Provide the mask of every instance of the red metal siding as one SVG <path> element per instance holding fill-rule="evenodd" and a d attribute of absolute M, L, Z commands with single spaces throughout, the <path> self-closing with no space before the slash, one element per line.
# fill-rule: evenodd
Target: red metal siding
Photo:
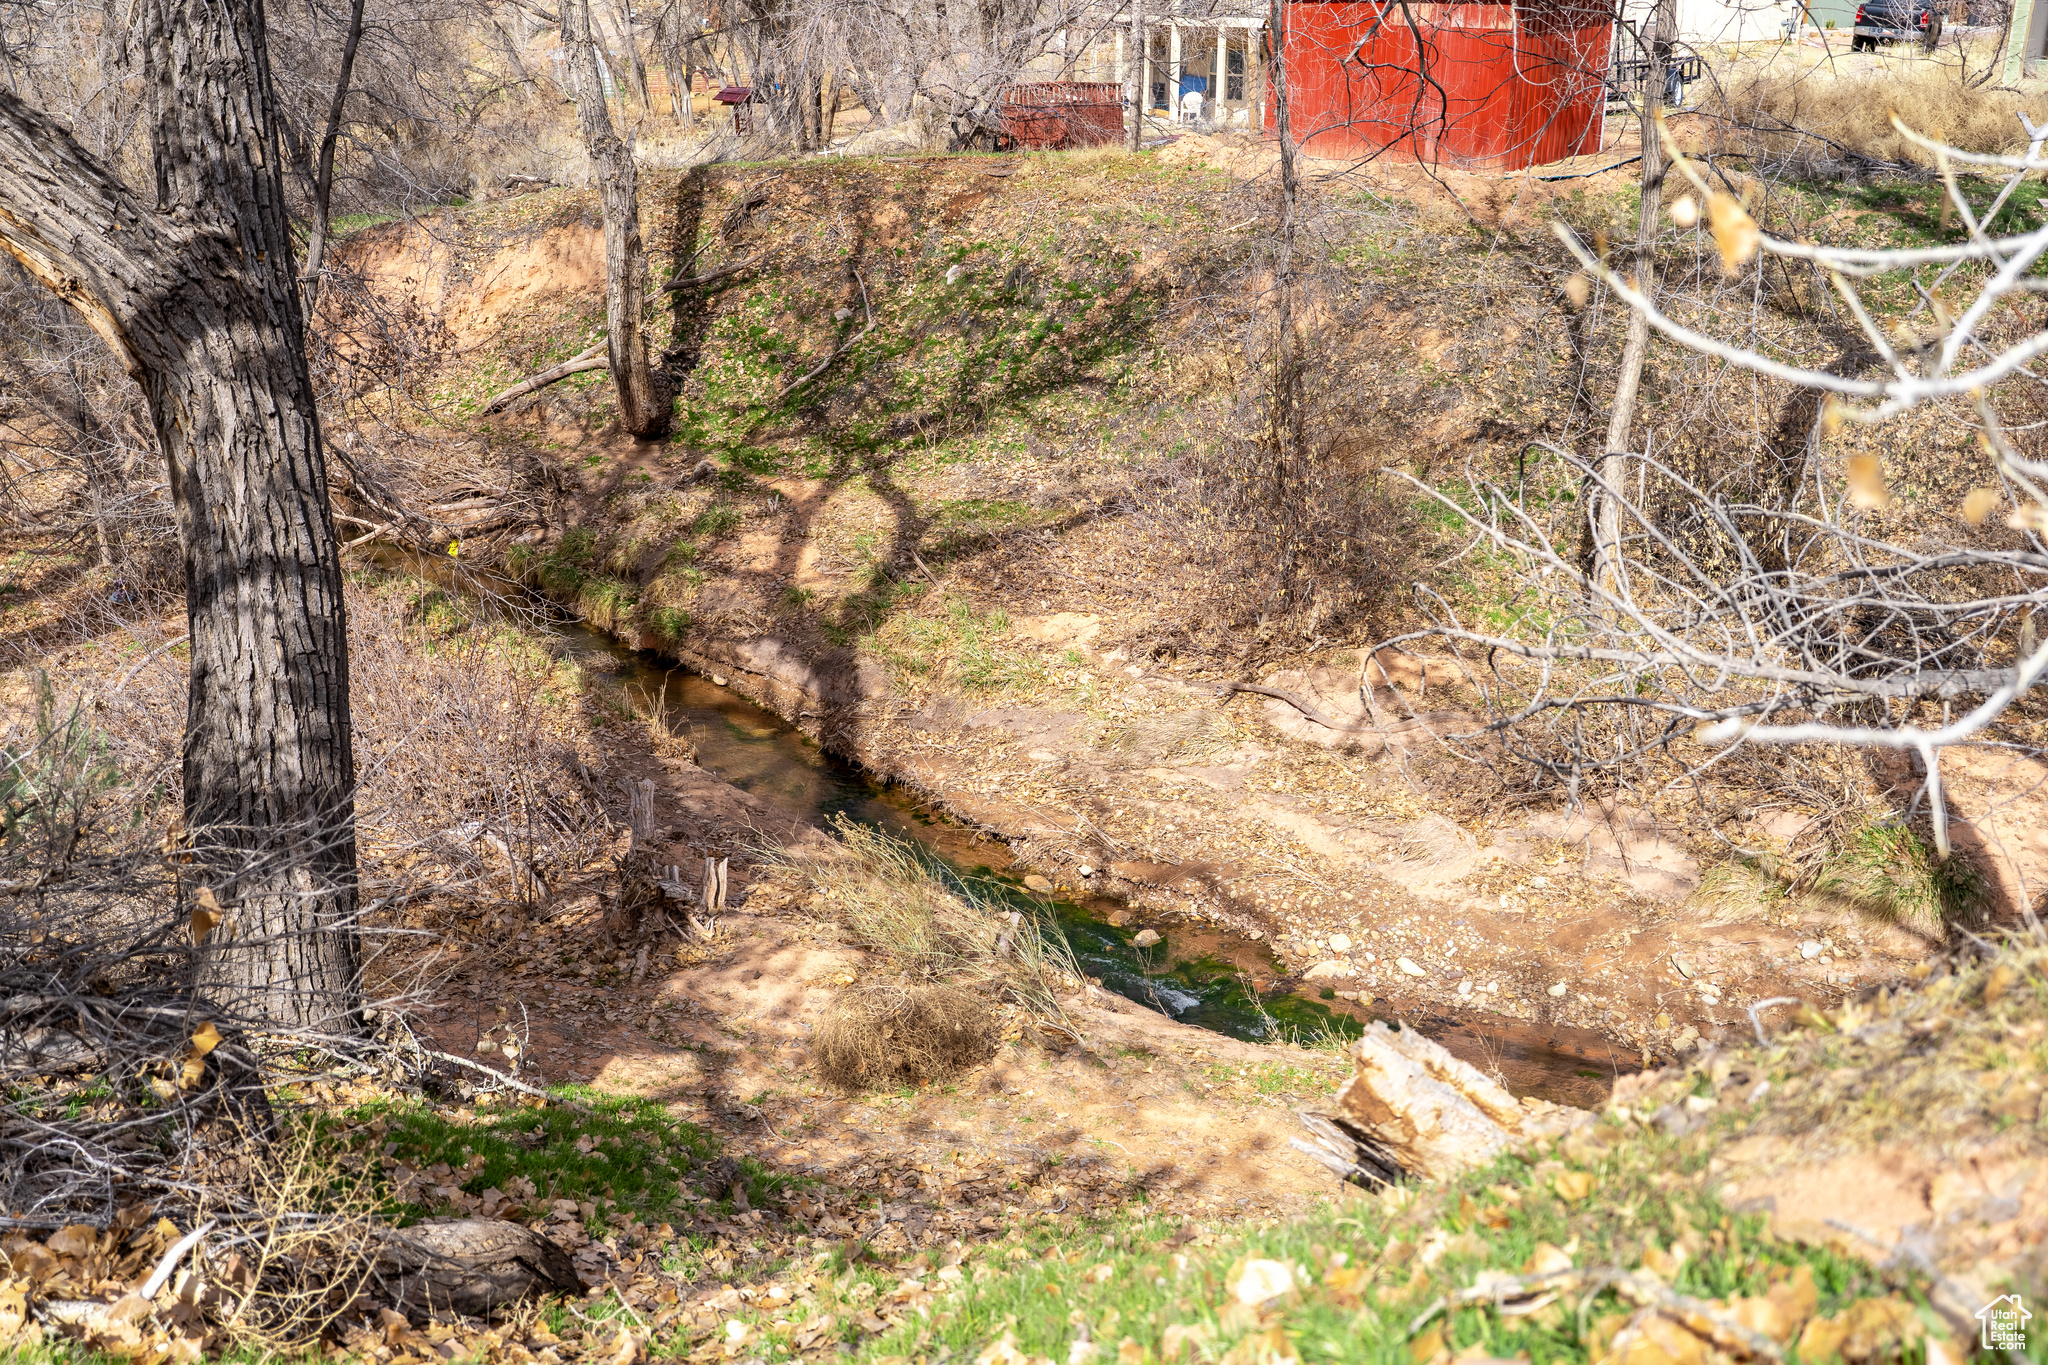
<path fill-rule="evenodd" d="M 1376 0 L 1295 0 L 1286 7 L 1290 118 L 1296 136 L 1312 154 L 1335 157 L 1387 154 L 1487 169 L 1519 169 L 1599 149 L 1603 126 L 1604 88 L 1613 25 L 1609 13 L 1582 0 L 1528 0 L 1524 3 L 1391 4 Z"/>

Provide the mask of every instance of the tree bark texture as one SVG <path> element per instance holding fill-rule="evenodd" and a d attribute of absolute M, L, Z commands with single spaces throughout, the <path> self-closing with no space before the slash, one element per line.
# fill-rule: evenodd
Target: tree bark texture
<path fill-rule="evenodd" d="M 135 12 L 154 122 L 154 204 L 135 194 L 50 117 L 0 89 L 0 246 L 82 315 L 141 385 L 165 460 L 184 552 L 191 660 L 183 768 L 184 816 L 198 843 L 228 850 L 198 865 L 231 917 L 210 939 L 211 988 L 238 995 L 231 1003 L 286 1024 L 349 1027 L 355 1019 L 361 973 L 355 914 L 354 778 L 342 581 L 281 181 L 281 155 L 260 0 L 146 0 Z"/>
<path fill-rule="evenodd" d="M 603 91 L 591 29 L 589 0 L 562 0 L 562 46 L 568 57 L 571 89 L 586 150 L 599 181 L 606 254 L 607 355 L 619 402 L 621 425 L 635 437 L 649 440 L 665 436 L 669 430 L 673 395 L 651 368 L 643 328 L 647 268 L 639 221 L 636 172 L 631 149 L 613 130 Z"/>
<path fill-rule="evenodd" d="M 1638 310 L 1630 310 L 1619 374 L 1599 466 L 1600 478 L 1614 493 L 1598 492 L 1593 499 L 1595 548 L 1592 581 L 1602 589 L 1613 591 L 1620 559 L 1621 517 L 1617 500 L 1650 337 L 1648 318 Z M 1664 160 L 1659 130 L 1665 81 L 1665 64 L 1676 23 L 1674 0 L 1661 0 L 1654 13 L 1651 41 L 1643 46 L 1648 62 L 1641 112 L 1642 139 L 1641 184 L 1638 229 L 1631 270 L 1639 290 L 1651 298 L 1655 291 L 1655 241 L 1659 226 Z"/>

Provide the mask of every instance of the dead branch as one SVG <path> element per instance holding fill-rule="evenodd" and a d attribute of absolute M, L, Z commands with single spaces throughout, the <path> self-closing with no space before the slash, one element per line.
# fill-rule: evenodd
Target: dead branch
<path fill-rule="evenodd" d="M 607 343 L 601 340 L 591 348 L 557 365 L 538 373 L 498 394 L 481 409 L 485 415 L 495 414 L 519 399 L 575 374 L 608 368 Z"/>
<path fill-rule="evenodd" d="M 1228 681 L 1217 686 L 1218 698 L 1226 698 L 1234 692 L 1246 692 L 1274 698 L 1289 704 L 1314 723 L 1335 730 L 1343 731 L 1353 728 L 1348 723 L 1330 718 L 1297 694 L 1281 689 L 1234 681 Z"/>
<path fill-rule="evenodd" d="M 746 260 L 687 278 L 672 280 L 663 286 L 666 291 L 679 292 L 686 289 L 702 287 L 751 269 L 761 261 L 762 257 L 757 255 Z"/>

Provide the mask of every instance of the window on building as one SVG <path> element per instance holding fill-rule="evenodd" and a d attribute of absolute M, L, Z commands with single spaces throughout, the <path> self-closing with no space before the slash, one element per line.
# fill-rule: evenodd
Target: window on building
<path fill-rule="evenodd" d="M 1225 98 L 1230 101 L 1242 102 L 1245 98 L 1245 53 L 1241 48 L 1233 47 L 1227 51 L 1226 67 Z"/>

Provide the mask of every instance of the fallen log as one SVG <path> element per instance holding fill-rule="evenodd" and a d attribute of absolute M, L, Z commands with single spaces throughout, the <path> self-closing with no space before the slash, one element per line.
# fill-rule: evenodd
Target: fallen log
<path fill-rule="evenodd" d="M 485 1219 L 463 1219 L 390 1231 L 378 1249 L 372 1273 L 377 1287 L 403 1313 L 417 1321 L 438 1312 L 480 1316 L 533 1295 L 582 1293 L 570 1252 L 537 1231 L 516 1223 Z"/>
<path fill-rule="evenodd" d="M 584 352 L 516 384 L 491 399 L 482 410 L 486 416 L 500 411 L 516 400 L 575 374 L 608 367 L 607 342 L 601 341 Z"/>
<path fill-rule="evenodd" d="M 1562 1134 L 1592 1119 L 1585 1111 L 1533 1099 L 1518 1099 L 1497 1082 L 1412 1029 L 1397 1030 L 1374 1021 L 1351 1049 L 1356 1072 L 1336 1099 L 1334 1113 L 1303 1112 L 1302 1119 L 1318 1141 L 1291 1144 L 1347 1180 L 1374 1188 L 1402 1176 L 1441 1182 L 1517 1146 Z"/>

